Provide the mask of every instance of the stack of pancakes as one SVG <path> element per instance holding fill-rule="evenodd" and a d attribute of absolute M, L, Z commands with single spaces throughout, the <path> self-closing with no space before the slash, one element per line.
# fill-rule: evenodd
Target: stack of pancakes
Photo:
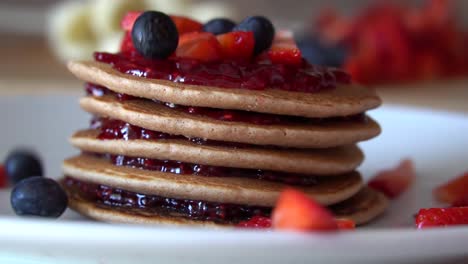
<path fill-rule="evenodd" d="M 64 185 L 70 195 L 70 207 L 82 214 L 95 219 L 112 222 L 217 225 L 234 225 L 255 215 L 269 215 L 281 191 L 288 187 L 296 188 L 332 210 L 337 217 L 353 219 L 357 224 L 366 223 L 384 211 L 387 201 L 381 194 L 364 187 L 363 181 L 356 169 L 363 161 L 364 155 L 355 143 L 376 137 L 380 132 L 380 126 L 364 113 L 368 110 L 378 107 L 381 101 L 373 91 L 357 86 L 346 85 L 314 93 L 305 93 L 271 89 L 261 91 L 189 85 L 162 80 L 142 78 L 118 72 L 109 65 L 97 62 L 72 62 L 68 65 L 71 72 L 94 88 L 80 102 L 81 107 L 95 117 L 91 128 L 75 133 L 70 142 L 82 151 L 81 155 L 66 160 L 63 167 L 65 176 Z M 217 119 L 205 113 L 217 113 Z"/>

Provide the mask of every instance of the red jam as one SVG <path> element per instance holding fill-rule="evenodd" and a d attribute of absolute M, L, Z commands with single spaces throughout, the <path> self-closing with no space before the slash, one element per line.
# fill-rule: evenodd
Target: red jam
<path fill-rule="evenodd" d="M 354 121 L 365 122 L 366 118 L 365 114 L 359 114 L 350 116 L 326 118 L 310 118 L 295 116 L 280 115 L 252 112 L 248 111 L 220 109 L 215 108 L 201 107 L 185 106 L 153 100 L 154 102 L 165 106 L 169 108 L 193 115 L 208 117 L 217 120 L 231 122 L 241 122 L 259 125 L 283 125 L 306 124 L 323 124 L 327 122 Z M 115 93 L 107 88 L 99 85 L 87 83 L 85 88 L 88 95 L 97 96 L 97 97 L 105 95 L 114 95 L 121 101 L 129 100 L 137 98 L 132 96 L 123 94 Z"/>
<path fill-rule="evenodd" d="M 63 184 L 72 194 L 77 196 L 82 199 L 115 208 L 144 210 L 145 215 L 152 213 L 159 215 L 163 215 L 184 217 L 193 220 L 208 221 L 212 221 L 220 223 L 237 223 L 248 220 L 255 216 L 269 216 L 271 212 L 271 208 L 267 207 L 230 204 L 194 200 L 170 198 L 153 195 L 142 194 L 128 191 L 103 185 L 84 182 L 70 177 L 66 177 Z"/>
<path fill-rule="evenodd" d="M 302 65 L 298 66 L 288 66 L 280 64 L 273 64 L 264 61 L 252 62 L 243 62 L 229 61 L 209 63 L 194 60 L 178 58 L 171 58 L 164 60 L 149 60 L 137 55 L 102 53 L 95 53 L 94 57 L 96 61 L 111 64 L 113 68 L 123 73 L 145 78 L 158 79 L 181 83 L 196 85 L 201 85 L 228 88 L 235 88 L 255 90 L 278 89 L 289 91 L 306 92 L 317 92 L 322 90 L 335 88 L 339 84 L 349 84 L 351 80 L 350 76 L 342 70 L 333 68 L 327 68 L 310 65 L 304 61 Z"/>
<path fill-rule="evenodd" d="M 235 168 L 215 166 L 196 164 L 170 160 L 162 160 L 145 158 L 122 156 L 124 155 L 94 154 L 100 157 L 107 159 L 113 164 L 117 166 L 124 166 L 147 170 L 182 175 L 188 175 L 208 177 L 230 177 L 247 178 L 270 181 L 279 182 L 291 185 L 297 185 L 306 186 L 315 185 L 318 183 L 318 179 L 312 175 L 299 174 L 264 170 L 254 169 Z"/>

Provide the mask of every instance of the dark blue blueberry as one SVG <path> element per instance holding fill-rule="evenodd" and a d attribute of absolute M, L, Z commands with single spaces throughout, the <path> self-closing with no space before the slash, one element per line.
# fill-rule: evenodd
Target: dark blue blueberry
<path fill-rule="evenodd" d="M 274 39 L 275 31 L 273 24 L 267 18 L 260 16 L 253 16 L 245 19 L 231 31 L 253 31 L 255 38 L 255 42 L 254 53 L 258 54 L 270 47 Z"/>
<path fill-rule="evenodd" d="M 176 26 L 171 18 L 167 15 L 161 12 L 153 11 L 147 11 L 138 17 L 134 24 L 132 31 L 132 42 L 139 53 L 146 58 L 153 59 L 164 59 L 170 56 L 176 49 L 178 45 L 179 35 Z"/>
<path fill-rule="evenodd" d="M 229 19 L 225 18 L 216 18 L 209 21 L 203 25 L 203 31 L 212 33 L 216 35 L 224 34 L 229 32 L 235 27 L 236 23 Z"/>
<path fill-rule="evenodd" d="M 297 40 L 297 44 L 302 53 L 302 56 L 310 63 L 315 65 L 319 65 L 333 67 L 342 67 L 346 59 L 347 54 L 347 50 L 343 45 L 335 44 L 334 45 L 328 44 L 324 44 L 318 37 L 314 36 L 307 36 Z"/>
<path fill-rule="evenodd" d="M 17 150 L 10 153 L 7 157 L 4 164 L 6 172 L 10 182 L 14 184 L 19 182 L 24 179 L 35 176 L 43 176 L 43 169 L 40 160 L 34 152 L 26 150 Z"/>
<path fill-rule="evenodd" d="M 67 209 L 68 199 L 65 192 L 57 182 L 51 179 L 42 177 L 33 177 L 24 180 L 18 183 L 11 192 L 10 201 L 13 209 L 17 215 L 51 217 L 57 218 Z"/>

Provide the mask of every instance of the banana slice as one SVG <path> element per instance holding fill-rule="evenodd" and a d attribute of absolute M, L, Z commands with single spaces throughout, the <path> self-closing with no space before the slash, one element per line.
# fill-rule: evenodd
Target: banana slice
<path fill-rule="evenodd" d="M 108 36 L 111 36 L 116 33 L 121 31 L 120 24 L 121 20 L 126 13 L 126 12 L 131 11 L 145 10 L 147 6 L 143 0 L 95 0 L 97 1 L 92 1 L 93 5 L 91 21 L 91 26 L 96 35 L 104 38 Z"/>
<path fill-rule="evenodd" d="M 191 11 L 191 7 L 193 7 L 192 0 L 146 0 L 149 9 L 153 10 L 157 10 L 169 14 L 179 15 L 190 16 Z"/>
<path fill-rule="evenodd" d="M 51 10 L 48 23 L 48 38 L 53 50 L 58 57 L 63 60 L 76 59 L 85 59 L 89 58 L 96 47 L 96 37 L 92 30 L 89 22 L 91 15 L 91 7 L 86 4 L 74 2 L 64 2 Z"/>
<path fill-rule="evenodd" d="M 113 34 L 112 34 L 100 39 L 98 43 L 97 50 L 100 51 L 104 51 L 108 52 L 115 53 L 120 51 L 120 47 L 124 34 L 123 32 L 118 32 Z"/>

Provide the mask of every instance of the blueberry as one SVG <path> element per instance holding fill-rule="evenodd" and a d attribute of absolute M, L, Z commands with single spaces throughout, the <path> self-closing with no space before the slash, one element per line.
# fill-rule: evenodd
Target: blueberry
<path fill-rule="evenodd" d="M 344 45 L 336 44 L 326 44 L 322 41 L 316 36 L 306 36 L 297 40 L 297 44 L 302 53 L 302 55 L 309 63 L 317 65 L 333 67 L 340 67 L 344 64 L 347 55 L 347 51 Z"/>
<path fill-rule="evenodd" d="M 216 18 L 211 20 L 204 24 L 203 29 L 204 32 L 209 32 L 218 35 L 230 32 L 235 26 L 236 24 L 232 20 L 225 18 Z"/>
<path fill-rule="evenodd" d="M 41 163 L 38 157 L 33 152 L 26 150 L 18 150 L 9 154 L 6 159 L 4 166 L 10 182 L 15 184 L 19 182 L 24 179 L 35 176 L 43 176 L 43 171 Z"/>
<path fill-rule="evenodd" d="M 17 215 L 24 215 L 48 217 L 58 218 L 65 210 L 67 208 L 68 200 L 66 193 L 57 182 L 51 179 L 42 177 L 32 177 L 19 182 L 14 188 L 11 193 L 10 199 L 11 205 Z"/>
<path fill-rule="evenodd" d="M 155 11 L 148 11 L 140 15 L 135 22 L 131 33 L 132 35 L 132 42 L 139 53 L 146 58 L 153 59 L 164 59 L 170 56 L 176 49 L 178 45 L 179 35 L 176 26 L 171 18 L 167 15 L 161 12 Z"/>
<path fill-rule="evenodd" d="M 254 16 L 244 19 L 238 26 L 234 27 L 233 31 L 251 31 L 254 33 L 255 41 L 254 53 L 258 54 L 267 49 L 271 46 L 275 34 L 275 30 L 273 25 L 267 18 L 260 16 Z"/>

